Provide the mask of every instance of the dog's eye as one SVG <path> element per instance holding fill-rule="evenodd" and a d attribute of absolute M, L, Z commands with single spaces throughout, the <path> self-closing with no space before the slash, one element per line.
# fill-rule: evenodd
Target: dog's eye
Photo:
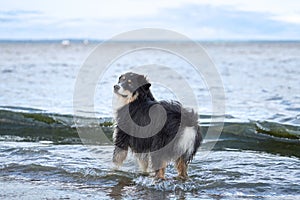
<path fill-rule="evenodd" d="M 119 77 L 119 82 L 122 81 L 123 81 L 127 78 L 126 77 L 122 75 L 122 76 Z"/>

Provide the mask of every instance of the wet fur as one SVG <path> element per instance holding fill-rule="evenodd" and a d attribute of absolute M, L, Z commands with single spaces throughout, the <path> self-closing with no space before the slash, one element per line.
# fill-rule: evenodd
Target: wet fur
<path fill-rule="evenodd" d="M 115 88 L 116 98 L 125 98 L 123 106 L 118 105 L 115 113 L 116 127 L 114 133 L 114 143 L 115 147 L 113 157 L 113 162 L 119 167 L 126 158 L 129 148 L 136 154 L 141 170 L 146 171 L 150 167 L 154 170 L 157 178 L 164 179 L 166 166 L 169 162 L 174 161 L 178 172 L 178 176 L 183 179 L 187 178 L 187 168 L 189 163 L 193 158 L 202 142 L 202 138 L 198 124 L 198 115 L 194 111 L 183 108 L 179 102 L 175 101 L 159 101 L 155 100 L 150 90 L 151 85 L 144 76 L 133 73 L 127 73 L 121 76 L 118 84 Z M 167 115 L 166 121 L 161 130 L 150 137 L 141 138 L 140 132 L 135 126 L 129 127 L 128 120 L 133 120 L 138 126 L 147 126 L 151 121 L 149 114 L 149 109 L 155 105 L 159 105 L 163 107 Z M 126 133 L 121 129 L 122 125 L 126 125 L 131 133 Z M 126 98 L 119 93 L 119 89 L 129 95 Z M 161 113 L 155 113 L 158 118 Z M 129 111 L 129 116 L 125 113 Z M 163 151 L 158 151 L 163 148 Z"/>

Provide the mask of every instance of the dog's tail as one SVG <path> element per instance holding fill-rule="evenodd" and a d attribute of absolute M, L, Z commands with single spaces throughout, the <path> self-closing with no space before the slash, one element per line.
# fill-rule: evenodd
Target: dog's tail
<path fill-rule="evenodd" d="M 201 129 L 200 131 L 200 126 L 197 125 L 196 130 L 197 128 L 194 141 L 194 145 L 189 153 L 186 153 L 183 158 L 184 158 L 184 159 L 186 163 L 190 163 L 193 159 L 197 152 L 201 144 L 203 139 L 202 138 Z"/>
<path fill-rule="evenodd" d="M 181 113 L 181 125 L 184 127 L 194 127 L 198 126 L 198 116 L 197 112 L 196 112 L 193 110 L 188 110 L 184 108 L 182 108 Z"/>
<path fill-rule="evenodd" d="M 198 123 L 198 114 L 192 110 L 191 111 L 183 109 L 182 112 L 182 124 L 180 124 L 184 127 L 194 127 L 194 129 L 196 132 L 194 140 L 194 146 L 192 152 L 186 156 L 188 164 L 192 160 L 200 146 L 203 140 L 203 138 L 201 128 Z"/>
<path fill-rule="evenodd" d="M 201 128 L 198 124 L 197 127 L 197 132 L 195 140 L 194 149 L 198 149 L 201 144 L 203 140 L 203 136 L 202 133 Z"/>

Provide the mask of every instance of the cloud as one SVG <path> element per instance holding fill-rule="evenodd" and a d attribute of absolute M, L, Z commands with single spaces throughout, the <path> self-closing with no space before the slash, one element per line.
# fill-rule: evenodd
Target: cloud
<path fill-rule="evenodd" d="M 171 19 L 172 14 L 176 13 L 176 17 L 170 22 L 181 24 L 185 28 L 192 30 L 202 29 L 205 28 L 212 31 L 209 32 L 215 35 L 210 35 L 217 39 L 227 38 L 234 39 L 234 37 L 242 38 L 246 39 L 257 38 L 268 38 L 268 37 L 272 38 L 281 37 L 283 32 L 290 29 L 294 25 L 287 23 L 276 21 L 272 19 L 272 15 L 265 13 L 246 11 L 239 11 L 232 7 L 225 6 L 195 5 L 189 5 L 185 7 L 180 9 L 169 10 L 165 19 Z M 208 35 L 203 35 L 204 38 L 211 37 Z M 197 36 L 201 38 L 201 34 Z M 300 30 L 298 26 L 296 29 Z M 288 33 L 286 36 L 289 37 Z"/>
<path fill-rule="evenodd" d="M 241 11 L 232 6 L 217 6 L 197 4 L 190 4 L 179 8 L 165 9 L 161 10 L 159 15 L 136 20 L 135 23 L 142 27 L 146 25 L 153 25 L 154 27 L 165 28 L 169 28 L 183 33 L 195 39 L 244 39 L 248 40 L 255 39 L 275 39 L 279 40 L 300 39 L 300 26 L 292 23 L 280 21 L 273 19 L 273 14 L 271 13 L 248 11 Z"/>
<path fill-rule="evenodd" d="M 29 18 L 34 17 L 42 13 L 39 12 L 37 11 L 16 10 L 11 10 L 9 11 L 4 11 L 0 12 L 0 22 L 4 23 L 15 22 L 20 22 Z"/>
<path fill-rule="evenodd" d="M 273 19 L 275 20 L 284 22 L 291 23 L 295 24 L 300 25 L 300 11 L 299 13 L 293 14 L 284 15 L 278 16 L 274 16 Z"/>
<path fill-rule="evenodd" d="M 194 39 L 244 39 L 248 40 L 255 39 L 300 39 L 300 28 L 298 24 L 281 18 L 275 18 L 279 16 L 271 12 L 262 12 L 242 10 L 230 5 L 219 5 L 192 3 L 181 3 L 171 6 L 166 2 L 158 7 L 150 6 L 148 10 L 144 1 L 142 1 L 140 9 L 134 13 L 129 13 L 136 9 L 131 7 L 130 9 L 120 7 L 112 12 L 109 10 L 101 14 L 97 14 L 95 9 L 91 9 L 91 13 L 86 15 L 87 6 L 81 13 L 79 8 L 75 5 L 74 10 L 69 12 L 64 16 L 64 9 L 58 7 L 56 12 L 52 10 L 56 7 L 39 9 L 23 10 L 12 10 L 0 11 L 0 39 L 47 39 L 80 38 L 105 39 L 121 32 L 148 27 L 169 29 L 180 32 Z M 113 3 L 109 7 L 113 8 Z"/>

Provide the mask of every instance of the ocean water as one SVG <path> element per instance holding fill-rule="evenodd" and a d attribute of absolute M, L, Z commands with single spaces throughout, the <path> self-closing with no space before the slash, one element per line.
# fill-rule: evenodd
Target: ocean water
<path fill-rule="evenodd" d="M 110 65 L 104 76 L 100 77 L 95 90 L 94 105 L 86 105 L 87 110 L 81 110 L 79 119 L 84 122 L 82 127 L 98 133 L 100 128 L 105 132 L 96 139 L 79 138 L 73 118 L 73 98 L 76 79 L 83 64 L 98 43 L 83 44 L 76 41 L 65 47 L 58 42 L 27 42 L 0 42 L 0 49 L 0 175 L 0 199 L 7 199 L 225 199 L 296 199 L 300 198 L 300 43 L 296 42 L 209 42 L 201 43 L 214 63 L 222 79 L 226 98 L 225 122 L 221 136 L 208 135 L 189 169 L 190 178 L 186 181 L 175 180 L 176 173 L 172 165 L 168 166 L 166 181 L 155 181 L 152 176 L 145 176 L 140 173 L 132 154 L 121 169 L 115 170 L 111 162 L 113 148 L 111 141 L 113 116 L 112 105 L 112 87 L 119 75 L 135 67 L 154 63 L 171 67 L 182 75 L 193 90 L 198 101 L 199 122 L 205 134 L 208 127 L 215 126 L 217 131 L 218 125 L 210 124 L 210 119 L 215 117 L 212 112 L 211 96 L 205 82 L 191 71 L 191 66 L 176 56 L 157 51 L 137 51 L 114 60 Z M 158 83 L 152 83 L 152 91 L 157 99 L 173 99 L 178 97 L 174 92 Z M 180 82 L 180 78 L 170 74 L 163 79 Z M 188 49 L 188 43 L 174 43 Z M 215 145 L 211 151 L 210 145 Z M 127 44 L 134 47 L 134 43 Z M 190 52 L 195 52 L 191 47 Z"/>

